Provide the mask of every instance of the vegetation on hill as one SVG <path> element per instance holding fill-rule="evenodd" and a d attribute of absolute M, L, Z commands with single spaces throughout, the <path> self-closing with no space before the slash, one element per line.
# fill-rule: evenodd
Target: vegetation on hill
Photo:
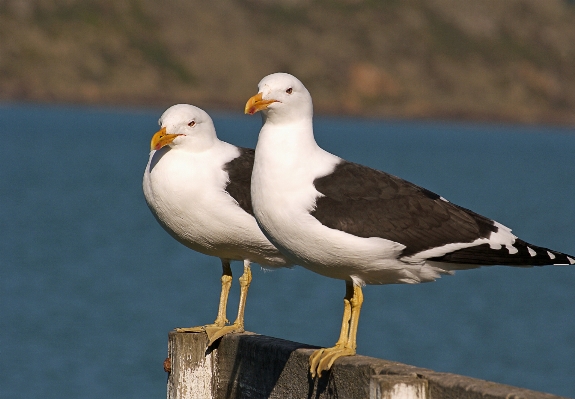
<path fill-rule="evenodd" d="M 263 76 L 278 71 L 290 72 L 300 78 L 312 93 L 316 112 L 406 118 L 451 118 L 575 124 L 575 3 L 564 0 L 165 0 L 0 0 L 0 101 L 23 101 L 166 106 L 182 101 L 203 107 L 241 110 Z"/>

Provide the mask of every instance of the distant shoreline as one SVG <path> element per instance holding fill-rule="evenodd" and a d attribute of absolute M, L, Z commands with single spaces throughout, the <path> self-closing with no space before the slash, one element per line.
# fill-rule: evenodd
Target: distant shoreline
<path fill-rule="evenodd" d="M 479 121 L 575 126 L 575 2 L 569 0 L 466 2 L 450 0 L 397 1 L 337 0 L 231 0 L 223 2 L 192 0 L 177 2 L 84 0 L 63 2 L 39 1 L 12 1 L 0 6 L 0 101 L 7 101 L 166 108 L 176 103 L 190 103 L 204 108 L 221 109 L 241 109 L 264 76 L 274 72 L 288 72 L 298 77 L 312 93 L 316 114 L 403 119 Z"/>
<path fill-rule="evenodd" d="M 370 113 L 346 113 L 329 110 L 315 109 L 314 116 L 319 117 L 364 118 L 378 120 L 416 121 L 429 122 L 442 122 L 500 124 L 556 126 L 556 127 L 575 128 L 575 122 L 571 115 L 553 116 L 536 120 L 525 120 L 511 116 L 501 115 L 474 114 L 470 112 L 464 115 L 445 112 L 430 113 L 425 115 L 381 115 Z M 0 106 L 21 105 L 39 106 L 76 107 L 96 108 L 125 111 L 156 111 L 161 112 L 170 106 L 182 102 L 164 103 L 137 103 L 104 103 L 82 102 L 45 101 L 14 99 L 0 99 Z M 230 113 L 243 113 L 243 109 L 211 104 L 188 102 L 209 112 Z"/>

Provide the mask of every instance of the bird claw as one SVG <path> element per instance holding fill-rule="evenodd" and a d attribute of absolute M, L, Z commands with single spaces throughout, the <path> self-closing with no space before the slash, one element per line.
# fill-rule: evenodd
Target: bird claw
<path fill-rule="evenodd" d="M 206 327 L 205 331 L 209 339 L 208 346 L 210 346 L 217 340 L 225 335 L 232 333 L 241 333 L 245 331 L 244 326 L 237 324 L 232 324 L 232 325 L 220 327 Z"/>
<path fill-rule="evenodd" d="M 310 371 L 312 378 L 316 378 L 316 373 L 317 367 L 321 359 L 321 357 L 326 348 L 322 348 L 315 351 L 314 352 L 310 357 L 309 361 L 310 367 Z M 320 378 L 321 377 L 321 373 L 319 373 Z"/>
<path fill-rule="evenodd" d="M 221 321 L 216 320 L 216 322 L 202 326 L 191 327 L 185 328 L 175 328 L 176 332 L 183 333 L 201 333 L 206 332 L 209 330 L 213 331 L 216 330 L 220 329 L 226 326 L 227 320 Z"/>
<path fill-rule="evenodd" d="M 175 328 L 175 331 L 179 333 L 198 333 L 205 332 L 205 330 L 207 326 L 196 326 L 198 327 L 179 328 Z"/>
<path fill-rule="evenodd" d="M 355 355 L 356 351 L 350 348 L 345 348 L 345 347 L 337 345 L 331 348 L 323 348 L 315 351 L 310 358 L 310 371 L 312 378 L 316 377 L 321 378 L 322 372 L 330 370 L 334 362 L 339 358 L 344 356 L 348 356 Z"/>
<path fill-rule="evenodd" d="M 176 332 L 183 333 L 205 333 L 209 339 L 208 346 L 210 346 L 217 340 L 225 335 L 232 333 L 240 333 L 245 331 L 244 326 L 236 323 L 230 325 L 211 324 L 203 326 L 184 328 L 175 328 Z"/>

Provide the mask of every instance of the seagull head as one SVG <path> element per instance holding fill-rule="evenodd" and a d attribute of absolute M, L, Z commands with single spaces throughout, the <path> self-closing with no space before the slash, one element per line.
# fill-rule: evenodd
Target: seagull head
<path fill-rule="evenodd" d="M 168 145 L 172 146 L 184 146 L 196 151 L 210 146 L 217 138 L 215 129 L 212 119 L 206 112 L 199 108 L 188 104 L 178 104 L 170 107 L 163 113 L 158 122 L 161 128 L 152 138 L 151 143 L 151 150 L 158 150 Z"/>
<path fill-rule="evenodd" d="M 265 121 L 271 121 L 275 122 L 290 121 L 311 118 L 313 114 L 313 107 L 311 95 L 300 80 L 290 74 L 284 73 L 274 73 L 263 78 L 258 85 L 259 92 L 249 99 L 245 107 L 245 113 L 252 115 L 261 110 Z"/>

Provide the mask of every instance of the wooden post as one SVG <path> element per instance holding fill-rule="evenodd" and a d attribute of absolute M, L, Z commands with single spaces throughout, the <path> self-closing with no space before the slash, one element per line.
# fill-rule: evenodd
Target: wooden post
<path fill-rule="evenodd" d="M 167 399 L 197 399 L 201 398 L 210 399 L 214 398 L 215 354 L 214 352 L 206 353 L 208 340 L 205 334 L 197 333 L 177 333 L 173 331 L 169 332 L 168 350 L 168 357 L 164 365 L 169 374 L 167 388 Z"/>

